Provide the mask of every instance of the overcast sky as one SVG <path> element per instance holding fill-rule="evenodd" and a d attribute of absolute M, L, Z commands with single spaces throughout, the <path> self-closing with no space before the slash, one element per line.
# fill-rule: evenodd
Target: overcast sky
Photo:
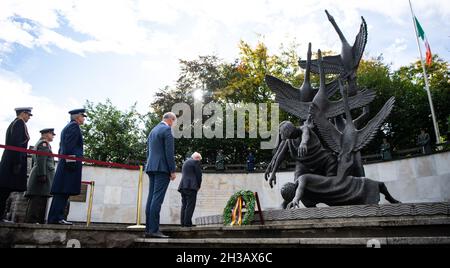
<path fill-rule="evenodd" d="M 392 63 L 393 68 L 413 62 L 419 58 L 408 0 L 348 0 L 342 1 L 256 0 L 88 0 L 0 0 L 0 143 L 4 143 L 5 130 L 15 116 L 14 106 L 34 106 L 34 116 L 28 124 L 32 138 L 30 146 L 39 139 L 39 129 L 54 126 L 58 135 L 68 120 L 67 110 L 82 107 L 86 100 L 102 102 L 108 98 L 123 110 L 138 102 L 139 112 L 146 112 L 156 90 L 167 85 L 173 85 L 178 73 L 178 59 L 193 59 L 200 55 L 216 55 L 223 59 L 231 61 L 238 56 L 238 44 L 241 39 L 254 45 L 260 40 L 268 45 L 269 53 L 277 53 L 281 43 L 287 44 L 294 41 L 300 44 L 298 53 L 302 56 L 306 55 L 307 43 L 311 40 L 314 50 L 318 49 L 340 51 L 340 40 L 325 16 L 324 9 L 329 9 L 351 44 L 357 34 L 361 20 L 360 16 L 364 16 L 368 25 L 369 34 L 365 57 L 375 57 L 382 54 L 386 63 Z M 432 51 L 448 61 L 450 57 L 450 0 L 412 0 L 414 10 L 427 35 Z"/>

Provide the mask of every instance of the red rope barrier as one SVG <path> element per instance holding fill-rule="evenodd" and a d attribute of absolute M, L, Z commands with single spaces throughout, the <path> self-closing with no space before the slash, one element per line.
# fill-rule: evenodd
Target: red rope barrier
<path fill-rule="evenodd" d="M 55 154 L 39 151 L 21 148 L 21 147 L 2 145 L 0 143 L 0 148 L 6 149 L 7 150 L 20 152 L 25 153 L 38 155 L 45 156 L 56 157 L 60 159 L 64 159 L 73 160 L 81 162 L 90 163 L 102 166 L 115 167 L 126 169 L 137 170 L 141 169 L 140 168 L 139 166 L 128 165 L 119 163 L 109 162 L 102 161 L 89 159 L 70 156 L 67 155 Z"/>

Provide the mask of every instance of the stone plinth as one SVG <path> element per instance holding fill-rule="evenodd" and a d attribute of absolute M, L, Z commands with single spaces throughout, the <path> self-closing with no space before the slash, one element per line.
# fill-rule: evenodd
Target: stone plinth
<path fill-rule="evenodd" d="M 351 218 L 387 217 L 414 216 L 420 217 L 425 216 L 436 216 L 440 215 L 450 217 L 450 203 L 412 203 L 410 204 L 396 204 L 374 205 L 346 206 L 311 208 L 309 208 L 274 210 L 263 211 L 264 220 L 267 222 L 281 223 L 285 221 L 308 220 L 342 218 L 340 219 Z M 198 225 L 219 225 L 223 224 L 223 219 L 222 215 L 214 215 L 210 216 L 196 218 L 195 223 Z M 255 225 L 259 219 L 256 215 L 255 218 Z"/>

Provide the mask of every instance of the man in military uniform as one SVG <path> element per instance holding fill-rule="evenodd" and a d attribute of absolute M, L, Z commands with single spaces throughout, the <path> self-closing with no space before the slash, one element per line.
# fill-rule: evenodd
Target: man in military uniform
<path fill-rule="evenodd" d="M 10 150 L 5 150 L 0 163 L 0 222 L 3 221 L 4 217 L 6 202 L 11 192 L 22 192 L 26 190 L 27 180 L 27 154 Z M 24 108 L 17 108 L 15 109 L 17 117 L 9 126 L 6 132 L 6 138 L 5 145 L 19 147 L 27 149 L 30 138 L 26 124 L 32 115 L 32 107 L 26 107 Z"/>
<path fill-rule="evenodd" d="M 28 203 L 25 221 L 28 223 L 37 223 L 44 224 L 48 200 L 53 179 L 55 172 L 55 167 L 54 158 L 50 156 L 37 155 L 33 155 L 33 161 L 34 165 L 31 171 L 26 192 L 24 197 L 28 197 Z M 35 146 L 35 149 L 40 152 L 52 153 L 50 142 L 54 140 L 55 133 L 53 128 L 48 128 L 40 131 L 41 137 Z"/>
<path fill-rule="evenodd" d="M 79 195 L 81 190 L 82 166 L 82 162 L 72 160 L 60 159 L 56 171 L 51 190 L 53 198 L 48 217 L 48 224 L 57 224 L 72 225 L 72 223 L 66 221 L 65 219 L 64 211 L 70 196 Z M 80 158 L 83 157 L 83 139 L 80 125 L 83 125 L 87 116 L 85 113 L 85 109 L 78 109 L 68 112 L 71 116 L 71 120 L 61 133 L 59 154 L 71 156 Z"/>

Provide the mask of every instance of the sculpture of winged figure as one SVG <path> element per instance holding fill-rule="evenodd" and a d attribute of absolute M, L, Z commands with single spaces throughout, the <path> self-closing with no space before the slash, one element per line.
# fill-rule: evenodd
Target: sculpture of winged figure
<path fill-rule="evenodd" d="M 316 105 L 312 104 L 311 112 L 321 135 L 332 150 L 339 154 L 337 161 L 337 174 L 334 176 L 325 176 L 317 174 L 305 174 L 297 178 L 295 182 L 295 195 L 290 203 L 287 204 L 287 208 L 299 207 L 299 201 L 310 206 L 319 203 L 324 203 L 331 206 L 340 205 L 378 204 L 381 192 L 390 203 L 399 203 L 399 201 L 392 197 L 384 183 L 380 182 L 364 177 L 355 177 L 350 174 L 350 168 L 354 163 L 354 155 L 372 140 L 382 123 L 392 110 L 395 99 L 393 97 L 389 99 L 377 115 L 367 123 L 365 127 L 359 130 L 355 126 L 352 119 L 349 106 L 347 88 L 339 81 L 340 90 L 343 97 L 346 120 L 344 130 L 341 132 L 325 118 Z M 324 74 L 321 66 L 322 60 L 319 52 L 319 67 L 321 75 L 321 84 L 324 84 Z"/>
<path fill-rule="evenodd" d="M 333 118 L 344 113 L 341 99 L 337 101 L 330 101 L 329 97 L 333 96 L 337 88 L 337 82 L 335 81 L 325 85 L 326 84 L 320 85 L 318 90 L 312 88 L 309 81 L 310 71 L 309 67 L 311 60 L 311 44 L 309 44 L 308 57 L 305 72 L 305 78 L 301 88 L 297 89 L 289 84 L 284 82 L 279 79 L 269 75 L 266 75 L 266 82 L 269 87 L 275 94 L 275 100 L 279 103 L 281 108 L 287 112 L 294 115 L 303 120 L 307 120 L 309 115 L 309 110 L 312 102 L 313 103 L 318 106 L 327 118 Z M 351 109 L 354 109 L 366 106 L 373 101 L 376 95 L 374 91 L 370 90 L 363 90 L 357 92 L 354 96 L 350 97 L 349 101 Z"/>
<path fill-rule="evenodd" d="M 325 74 L 339 74 L 341 78 L 348 82 L 349 86 L 349 96 L 353 96 L 357 92 L 356 79 L 356 74 L 359 64 L 364 52 L 367 41 L 368 34 L 367 29 L 367 25 L 364 18 L 361 17 L 362 21 L 359 32 L 355 39 L 353 46 L 350 45 L 337 24 L 334 18 L 333 18 L 326 9 L 325 12 L 329 20 L 335 29 L 340 39 L 342 46 L 340 55 L 330 56 L 323 57 L 323 67 Z M 311 72 L 318 74 L 319 72 L 317 61 L 312 61 L 310 64 Z M 306 68 L 308 62 L 304 61 L 299 61 L 299 65 L 303 68 Z"/>
<path fill-rule="evenodd" d="M 393 97 L 388 100 L 378 114 L 364 125 L 368 116 L 368 106 L 375 98 L 375 92 L 371 90 L 358 90 L 356 84 L 356 74 L 367 40 L 367 27 L 363 17 L 360 31 L 353 46 L 349 45 L 333 18 L 326 10 L 329 21 L 333 24 L 341 39 L 342 47 L 341 55 L 323 57 L 319 49 L 317 60 L 311 60 L 311 43 L 308 48 L 308 56 L 306 61 L 299 61 L 300 66 L 305 69 L 305 79 L 302 86 L 298 89 L 283 81 L 270 75 L 266 75 L 266 83 L 275 94 L 275 99 L 283 110 L 299 118 L 303 123 L 298 127 L 286 120 L 280 124 L 277 146 L 273 157 L 266 170 L 265 177 L 271 187 L 276 183 L 276 173 L 282 161 L 288 156 L 294 159 L 296 163 L 294 182 L 285 184 L 281 190 L 284 201 L 281 207 L 286 208 L 298 207 L 300 201 L 307 207 L 312 207 L 321 202 L 332 206 L 339 205 L 372 204 L 379 203 L 381 192 L 389 202 L 394 203 L 400 202 L 390 195 L 384 183 L 372 180 L 365 177 L 360 151 L 372 141 L 384 120 L 388 117 L 394 106 L 395 99 Z M 314 89 L 310 83 L 310 72 L 320 74 L 320 84 L 318 89 Z M 337 79 L 326 85 L 325 74 L 340 74 Z M 351 110 L 363 108 L 362 114 L 353 121 Z M 342 97 L 335 102 L 328 99 L 335 94 L 338 88 Z"/>

